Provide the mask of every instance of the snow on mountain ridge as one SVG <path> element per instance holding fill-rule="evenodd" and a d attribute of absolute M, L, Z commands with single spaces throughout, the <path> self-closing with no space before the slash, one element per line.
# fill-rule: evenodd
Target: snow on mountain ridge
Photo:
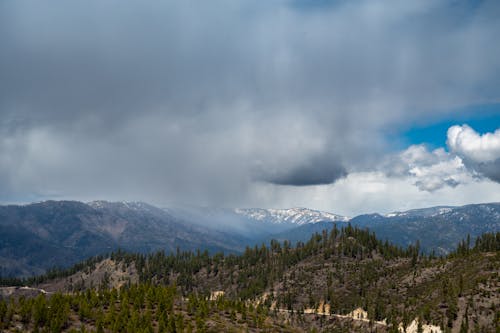
<path fill-rule="evenodd" d="M 447 214 L 452 212 L 456 209 L 461 207 L 443 206 L 438 206 L 436 207 L 425 208 L 417 209 L 413 209 L 406 211 L 398 211 L 389 213 L 384 215 L 384 216 L 389 218 L 393 217 L 418 216 L 423 216 L 430 217 Z"/>
<path fill-rule="evenodd" d="M 150 212 L 157 209 L 157 208 L 146 203 L 138 201 L 134 201 L 128 202 L 124 201 L 118 202 L 112 202 L 101 200 L 97 200 L 95 201 L 87 202 L 86 204 L 91 207 L 95 209 L 117 208 L 121 208 L 120 207 L 136 211 L 148 211 Z"/>
<path fill-rule="evenodd" d="M 327 222 L 345 222 L 349 221 L 349 218 L 344 216 L 320 211 L 303 208 L 275 209 L 267 209 L 252 208 L 248 209 L 235 209 L 234 212 L 239 215 L 259 221 L 267 221 L 275 224 L 288 223 L 299 225 L 302 225 L 310 223 Z"/>

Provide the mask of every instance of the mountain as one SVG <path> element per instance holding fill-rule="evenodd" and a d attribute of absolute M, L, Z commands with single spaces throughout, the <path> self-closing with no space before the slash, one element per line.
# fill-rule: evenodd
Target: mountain
<path fill-rule="evenodd" d="M 67 266 L 91 256 L 106 253 L 119 248 L 131 251 L 146 252 L 161 249 L 174 252 L 178 247 L 183 250 L 206 249 L 212 252 L 222 251 L 235 253 L 241 251 L 249 240 L 184 221 L 161 209 L 142 203 L 111 203 L 103 201 L 97 201 L 86 204 L 74 201 L 47 201 L 23 206 L 0 206 L 0 275 L 14 275 L 18 276 L 38 274 L 54 266 Z"/>
<path fill-rule="evenodd" d="M 243 254 L 226 256 L 219 254 L 211 256 L 205 253 L 179 253 L 168 255 L 162 252 L 147 255 L 116 252 L 105 258 L 89 260 L 73 269 L 27 280 L 0 281 L 0 329 L 8 332 L 40 330 L 60 331 L 197 332 L 375 332 L 383 333 L 402 332 L 497 332 L 500 328 L 498 305 L 500 300 L 498 272 L 500 268 L 500 233 L 483 234 L 475 246 L 466 247 L 464 242 L 450 255 L 440 258 L 422 255 L 414 246 L 400 248 L 378 239 L 371 232 L 346 225 L 339 229 L 313 236 L 306 242 L 295 247 L 273 241 L 270 245 L 246 249 Z"/>
<path fill-rule="evenodd" d="M 260 223 L 256 223 L 257 221 L 244 215 L 237 213 L 234 209 L 199 207 L 186 207 L 182 208 L 177 207 L 163 209 L 170 214 L 190 223 L 196 225 L 220 232 L 222 232 L 247 239 L 246 245 L 252 245 L 259 242 L 264 238 L 272 234 L 295 228 L 296 224 L 286 223 L 277 224 L 266 221 Z"/>
<path fill-rule="evenodd" d="M 438 254 L 445 254 L 455 248 L 459 241 L 468 235 L 474 240 L 478 236 L 486 232 L 495 232 L 500 230 L 500 203 L 488 203 L 486 204 L 474 204 L 457 207 L 443 206 L 412 210 L 401 212 L 395 212 L 384 215 L 376 214 L 369 214 L 357 216 L 349 221 L 352 225 L 368 228 L 376 233 L 379 238 L 386 239 L 398 245 L 405 246 L 412 244 L 419 240 L 422 249 L 428 252 L 434 251 Z"/>
<path fill-rule="evenodd" d="M 346 222 L 350 219 L 348 217 L 342 216 L 336 214 L 303 208 L 277 209 L 252 209 L 236 209 L 234 212 L 249 219 L 264 223 L 283 224 L 288 224 L 301 225 L 322 222 Z"/>
<path fill-rule="evenodd" d="M 189 207 L 185 208 L 166 208 L 165 211 L 190 223 L 211 228 L 215 230 L 222 231 L 241 237 L 249 238 L 250 242 L 246 245 L 252 245 L 271 238 L 275 235 L 280 235 L 293 230 L 299 226 L 316 224 L 324 222 L 345 222 L 349 220 L 347 217 L 325 212 L 303 208 L 277 209 L 261 209 L 257 208 L 241 209 L 207 208 L 208 207 Z"/>
<path fill-rule="evenodd" d="M 200 207 L 168 208 L 161 209 L 142 202 L 115 202 L 97 201 L 86 203 L 71 201 L 47 201 L 40 203 L 18 206 L 14 205 L 0 206 L 0 275 L 26 276 L 41 273 L 54 266 L 65 267 L 90 256 L 106 253 L 119 248 L 145 253 L 160 249 L 167 251 L 205 249 L 211 252 L 241 253 L 246 247 L 268 243 L 273 239 L 288 240 L 293 244 L 307 241 L 311 234 L 333 229 L 335 223 L 339 228 L 348 222 L 361 228 L 368 228 L 381 238 L 402 246 L 414 244 L 419 240 L 421 249 L 427 253 L 446 254 L 454 248 L 462 238 L 470 235 L 472 243 L 479 234 L 500 231 L 500 203 L 469 205 L 458 207 L 444 206 L 390 213 L 385 215 L 375 214 L 360 215 L 351 219 L 335 214 L 302 208 L 280 209 L 229 209 Z"/>
<path fill-rule="evenodd" d="M 265 222 L 278 225 L 283 224 L 294 227 L 272 233 L 265 238 L 266 242 L 272 239 L 288 240 L 294 243 L 298 241 L 306 242 L 312 233 L 320 233 L 323 229 L 331 230 L 336 223 L 339 227 L 348 222 L 354 226 L 371 229 L 380 239 L 386 239 L 395 244 L 402 246 L 413 244 L 419 241 L 421 249 L 429 253 L 433 251 L 437 254 L 446 254 L 455 248 L 460 240 L 470 234 L 471 242 L 478 236 L 486 232 L 495 232 L 500 230 L 500 203 L 486 203 L 484 204 L 474 204 L 457 207 L 449 206 L 441 206 L 389 213 L 385 215 L 377 214 L 363 214 L 350 219 L 339 215 L 300 208 L 295 208 L 282 210 L 264 209 L 237 209 L 236 213 L 258 222 Z"/>

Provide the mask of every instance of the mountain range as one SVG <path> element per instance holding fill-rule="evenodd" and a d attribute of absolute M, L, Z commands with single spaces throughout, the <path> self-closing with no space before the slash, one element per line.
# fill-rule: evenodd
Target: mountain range
<path fill-rule="evenodd" d="M 386 239 L 397 245 L 406 246 L 419 240 L 422 250 L 426 252 L 434 251 L 438 254 L 445 254 L 454 249 L 459 241 L 468 235 L 473 239 L 483 233 L 500 231 L 500 203 L 469 205 L 458 207 L 437 207 L 398 212 L 385 215 L 367 214 L 350 218 L 330 213 L 303 208 L 281 209 L 220 209 L 193 207 L 185 208 L 159 208 L 142 202 L 118 202 L 96 201 L 86 203 L 75 201 L 47 201 L 33 204 L 0 206 L 0 276 L 27 276 L 42 273 L 53 266 L 66 267 L 91 256 L 110 252 L 117 249 L 145 253 L 157 250 L 172 252 L 179 250 L 206 250 L 210 252 L 241 253 L 248 247 L 275 239 L 294 243 L 308 240 L 313 233 L 331 229 L 336 225 L 350 224 L 373 231 L 381 239 Z"/>

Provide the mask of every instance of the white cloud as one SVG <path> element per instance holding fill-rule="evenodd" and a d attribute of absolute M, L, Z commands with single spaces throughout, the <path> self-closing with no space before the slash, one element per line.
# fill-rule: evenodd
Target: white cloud
<path fill-rule="evenodd" d="M 459 157 L 450 157 L 446 156 L 446 158 L 437 162 L 437 163 L 430 165 L 415 165 L 409 170 L 409 174 L 415 178 L 416 178 L 415 185 L 421 190 L 430 191 L 434 191 L 447 185 L 453 187 L 458 185 L 458 184 L 470 179 L 469 173 L 462 161 Z M 436 154 L 436 151 L 429 154 Z"/>
<path fill-rule="evenodd" d="M 430 151 L 423 145 L 413 145 L 395 156 L 378 168 L 383 171 L 389 176 L 403 178 L 408 178 L 419 190 L 432 192 L 447 186 L 454 187 L 462 183 L 468 183 L 474 180 L 475 176 L 474 172 L 467 169 L 461 158 L 453 154 L 447 152 L 441 148 Z"/>
<path fill-rule="evenodd" d="M 414 145 L 386 160 L 378 169 L 384 172 L 389 176 L 407 178 L 413 182 L 419 190 L 432 192 L 445 187 L 454 187 L 476 181 L 482 177 L 487 177 L 496 182 L 500 182 L 500 128 L 493 133 L 479 134 L 469 126 L 465 124 L 461 126 L 453 126 L 448 129 L 447 136 L 448 151 L 442 148 L 431 151 L 424 145 Z"/>
<path fill-rule="evenodd" d="M 461 126 L 453 126 L 449 128 L 447 134 L 448 138 L 447 143 L 451 151 L 472 161 L 479 163 L 492 162 L 500 158 L 500 129 L 498 129 L 493 133 L 486 133 L 481 135 L 467 125 L 463 125 Z"/>
<path fill-rule="evenodd" d="M 479 175 L 487 177 L 496 182 L 500 182 L 500 128 L 494 132 L 481 135 L 467 125 L 461 126 L 453 126 L 448 129 L 448 138 L 447 143 L 451 151 L 461 157 L 468 169 L 473 170 Z"/>

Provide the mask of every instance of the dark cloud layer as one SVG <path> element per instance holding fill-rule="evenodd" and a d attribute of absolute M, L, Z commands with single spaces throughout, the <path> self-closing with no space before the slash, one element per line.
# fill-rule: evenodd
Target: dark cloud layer
<path fill-rule="evenodd" d="M 487 163 L 485 163 L 473 164 L 473 168 L 474 168 L 479 171 L 479 172 L 492 180 L 500 183 L 500 158 L 493 162 Z"/>
<path fill-rule="evenodd" d="M 89 1 L 73 2 L 53 0 L 48 3 L 18 0 L 0 2 L 0 179 L 0 199 L 5 200 L 22 195 L 131 198 L 160 202 L 180 201 L 207 204 L 244 204 L 252 181 L 264 181 L 285 185 L 307 185 L 333 182 L 349 172 L 369 169 L 388 150 L 383 131 L 425 117 L 445 117 L 456 107 L 499 101 L 500 47 L 498 41 L 500 7 L 496 1 L 484 1 L 476 5 L 451 1 L 418 1 L 413 3 L 394 1 L 315 1 L 314 7 L 297 0 L 272 2 L 218 0 L 214 2 L 190 1 Z"/>
<path fill-rule="evenodd" d="M 277 185 L 285 185 L 302 186 L 330 184 L 347 175 L 347 171 L 343 166 L 339 165 L 339 161 L 329 161 L 322 157 L 319 157 L 308 160 L 304 165 L 295 166 L 291 169 L 287 169 L 286 166 L 282 166 L 282 169 L 274 174 L 267 174 L 261 175 L 256 179 L 264 180 Z"/>

